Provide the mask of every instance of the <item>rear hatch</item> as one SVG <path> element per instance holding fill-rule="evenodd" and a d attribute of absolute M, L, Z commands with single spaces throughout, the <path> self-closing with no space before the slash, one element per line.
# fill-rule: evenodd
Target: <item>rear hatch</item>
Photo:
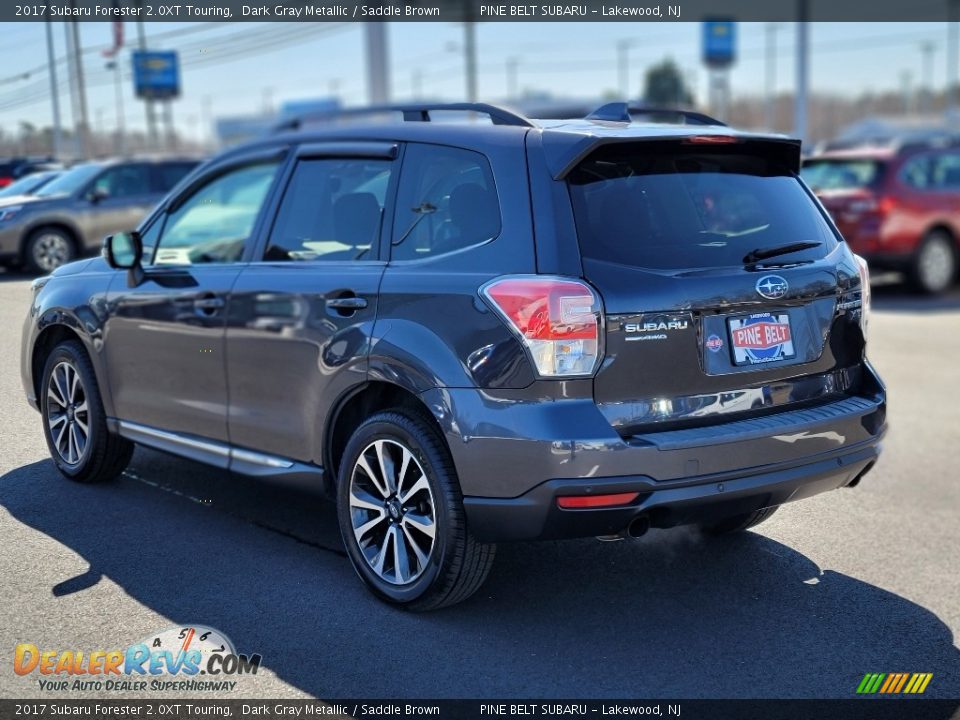
<path fill-rule="evenodd" d="M 662 427 L 716 423 L 737 415 L 761 414 L 801 403 L 817 403 L 847 392 L 855 385 L 864 343 L 858 316 L 847 312 L 846 294 L 860 289 L 856 264 L 805 187 L 770 141 L 732 139 L 725 144 L 712 137 L 708 144 L 694 139 L 604 145 L 589 155 L 567 176 L 586 279 L 601 293 L 605 314 L 605 357 L 594 383 L 595 400 L 613 425 L 624 435 Z"/>

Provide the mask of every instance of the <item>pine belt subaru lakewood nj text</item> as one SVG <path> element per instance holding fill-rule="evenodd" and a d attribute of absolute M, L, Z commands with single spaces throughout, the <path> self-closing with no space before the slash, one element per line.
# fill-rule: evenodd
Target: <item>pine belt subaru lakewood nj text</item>
<path fill-rule="evenodd" d="M 713 533 L 742 530 L 767 519 L 781 504 L 859 482 L 876 461 L 885 428 L 885 389 L 864 354 L 870 291 L 865 263 L 853 254 L 799 176 L 800 141 L 735 131 L 699 113 L 608 105 L 581 120 L 533 121 L 489 105 L 456 105 L 372 108 L 367 119 L 320 116 L 291 121 L 266 138 L 219 155 L 183 179 L 137 230 L 106 238 L 103 257 L 72 263 L 37 281 L 24 331 L 22 375 L 29 401 L 39 409 L 52 458 L 64 476 L 83 482 L 108 480 L 125 469 L 135 442 L 243 474 L 314 484 L 335 496 L 344 543 L 357 573 L 379 597 L 418 611 L 453 604 L 477 591 L 492 565 L 496 541 L 643 534 L 647 529 L 693 524 Z"/>

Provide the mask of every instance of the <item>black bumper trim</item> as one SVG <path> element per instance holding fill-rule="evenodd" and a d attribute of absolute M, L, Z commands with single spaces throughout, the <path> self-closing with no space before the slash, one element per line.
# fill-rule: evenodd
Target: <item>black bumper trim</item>
<path fill-rule="evenodd" d="M 729 472 L 716 477 L 699 477 L 696 482 L 662 483 L 642 475 L 613 478 L 563 479 L 546 481 L 517 498 L 464 497 L 464 503 L 471 532 L 481 541 L 541 540 L 609 535 L 622 531 L 639 516 L 646 515 L 652 527 L 670 527 L 714 520 L 749 511 L 802 499 L 850 484 L 872 467 L 880 452 L 879 437 L 834 456 L 811 463 L 759 472 L 754 468 L 746 475 L 731 478 Z M 556 505 L 557 495 L 590 495 L 638 491 L 640 495 L 632 505 L 603 509 L 563 510 Z"/>

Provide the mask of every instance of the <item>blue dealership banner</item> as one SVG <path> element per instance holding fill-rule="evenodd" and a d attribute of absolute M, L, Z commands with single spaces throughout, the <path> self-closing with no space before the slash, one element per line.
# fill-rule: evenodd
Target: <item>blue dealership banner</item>
<path fill-rule="evenodd" d="M 171 99 L 180 96 L 180 78 L 178 58 L 176 51 L 134 51 L 132 55 L 135 92 L 138 98 L 155 99 Z"/>

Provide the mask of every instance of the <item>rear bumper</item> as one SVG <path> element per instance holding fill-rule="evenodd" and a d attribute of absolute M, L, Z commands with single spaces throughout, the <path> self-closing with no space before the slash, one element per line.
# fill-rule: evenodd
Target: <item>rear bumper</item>
<path fill-rule="evenodd" d="M 874 464 L 880 452 L 879 443 L 868 443 L 835 457 L 793 467 L 767 470 L 737 477 L 729 474 L 664 483 L 642 476 L 580 480 L 552 480 L 544 483 L 516 499 L 465 497 L 465 507 L 471 532 L 482 541 L 540 540 L 610 535 L 624 531 L 635 520 L 644 516 L 652 527 L 666 527 L 719 520 L 733 515 L 810 497 L 858 481 Z M 627 506 L 602 509 L 560 509 L 557 504 L 558 496 L 624 493 L 638 491 L 639 497 Z"/>
<path fill-rule="evenodd" d="M 651 432 L 626 438 L 618 436 L 591 400 L 508 400 L 478 391 L 448 389 L 424 395 L 446 435 L 460 481 L 469 524 L 476 535 L 486 541 L 577 537 L 620 532 L 639 515 L 646 515 L 654 528 L 693 523 L 804 498 L 857 481 L 877 458 L 886 428 L 886 394 L 881 382 L 866 362 L 859 394 L 820 405 L 701 427 Z M 630 506 L 607 509 L 559 509 L 557 496 L 625 493 L 636 492 L 640 495 Z"/>

